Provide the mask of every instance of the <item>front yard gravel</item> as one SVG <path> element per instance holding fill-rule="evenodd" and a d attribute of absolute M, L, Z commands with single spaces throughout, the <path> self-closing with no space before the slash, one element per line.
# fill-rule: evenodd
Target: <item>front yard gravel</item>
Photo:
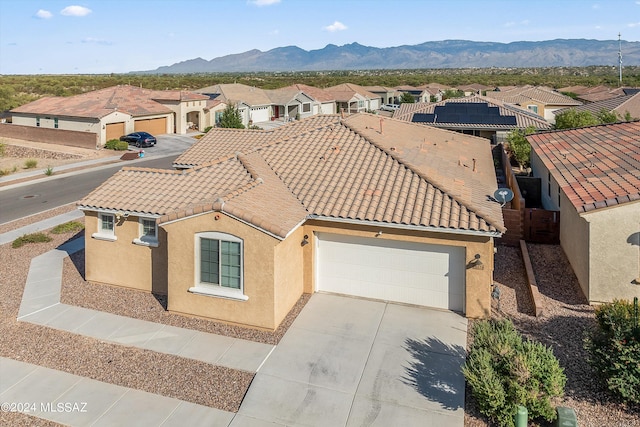
<path fill-rule="evenodd" d="M 640 427 L 640 408 L 632 408 L 616 402 L 601 388 L 592 369 L 586 360 L 587 354 L 583 347 L 583 339 L 587 330 L 595 325 L 594 310 L 587 302 L 582 293 L 576 278 L 560 246 L 556 245 L 528 244 L 528 249 L 543 302 L 543 315 L 537 318 L 533 316 L 533 306 L 530 299 L 524 266 L 519 248 L 499 246 L 495 259 L 494 282 L 499 286 L 501 293 L 499 310 L 494 300 L 492 316 L 498 318 L 509 317 L 523 335 L 551 347 L 568 377 L 564 397 L 555 404 L 559 406 L 570 407 L 576 411 L 579 427 L 600 427 L 605 426 L 628 427 Z M 471 427 L 492 426 L 478 410 L 469 390 L 466 391 L 465 426 Z"/>

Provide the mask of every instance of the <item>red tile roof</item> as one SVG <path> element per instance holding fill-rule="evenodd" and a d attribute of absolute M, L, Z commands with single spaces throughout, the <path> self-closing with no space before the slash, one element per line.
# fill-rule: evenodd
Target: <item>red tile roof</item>
<path fill-rule="evenodd" d="M 181 157 L 185 159 L 205 159 L 212 160 L 183 173 L 152 170 L 147 171 L 125 169 L 96 189 L 78 204 L 85 209 L 125 210 L 160 215 L 160 222 L 170 221 L 207 210 L 223 211 L 282 239 L 306 218 L 334 219 L 453 232 L 473 232 L 498 236 L 504 229 L 500 205 L 489 200 L 497 187 L 489 142 L 483 139 L 399 121 L 368 114 L 356 114 L 341 120 L 339 115 L 315 116 L 283 126 L 274 131 L 212 130 Z M 146 186 L 140 182 L 141 177 L 150 178 Z"/>
<path fill-rule="evenodd" d="M 640 200 L 640 122 L 633 122 L 604 125 L 575 129 L 535 134 L 527 137 L 534 150 L 578 212 L 584 212 L 625 203 L 631 201 Z"/>
<path fill-rule="evenodd" d="M 120 111 L 136 117 L 158 114 L 165 114 L 172 113 L 171 109 L 155 100 L 167 100 L 178 101 L 208 99 L 201 95 L 184 91 L 157 91 L 126 85 L 115 86 L 70 97 L 46 97 L 16 108 L 11 111 L 15 113 L 38 114 L 46 114 L 59 116 L 93 118 L 101 118 L 115 111 Z"/>

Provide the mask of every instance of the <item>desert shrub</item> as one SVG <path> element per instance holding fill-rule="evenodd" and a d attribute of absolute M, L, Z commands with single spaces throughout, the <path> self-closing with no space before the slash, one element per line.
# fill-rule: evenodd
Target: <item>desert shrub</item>
<path fill-rule="evenodd" d="M 502 426 L 514 426 L 514 418 L 519 404 L 526 407 L 532 419 L 542 417 L 551 422 L 557 415 L 551 402 L 552 398 L 563 395 L 566 377 L 551 349 L 539 343 L 523 339 L 510 320 L 479 321 L 473 328 L 474 340 L 464 367 L 463 372 L 482 413 L 496 421 Z"/>
<path fill-rule="evenodd" d="M 47 235 L 39 232 L 37 233 L 26 234 L 14 240 L 12 244 L 12 248 L 18 248 L 28 243 L 35 243 L 48 242 L 53 239 Z"/>
<path fill-rule="evenodd" d="M 25 168 L 27 169 L 31 169 L 37 167 L 38 161 L 34 159 L 29 159 L 25 161 Z"/>
<path fill-rule="evenodd" d="M 206 128 L 205 126 L 204 133 L 208 133 L 213 127 L 214 126 L 207 126 Z"/>
<path fill-rule="evenodd" d="M 630 403 L 640 404 L 640 329 L 638 317 L 638 303 L 636 298 L 633 303 L 619 300 L 599 306 L 595 311 L 597 326 L 588 335 L 585 341 L 585 348 L 589 354 L 589 361 L 608 390 L 613 394 L 625 402 Z"/>
<path fill-rule="evenodd" d="M 112 139 L 108 141 L 107 141 L 105 145 L 105 148 L 118 151 L 123 151 L 128 149 L 128 143 L 125 141 L 121 141 L 117 139 Z"/>
<path fill-rule="evenodd" d="M 46 176 L 50 176 L 53 175 L 54 171 L 53 172 L 53 167 L 49 166 L 45 169 L 44 173 Z"/>
<path fill-rule="evenodd" d="M 6 148 L 6 144 L 4 142 L 0 142 L 0 157 L 4 157 L 5 156 Z"/>
<path fill-rule="evenodd" d="M 58 225 L 51 230 L 51 234 L 61 234 L 71 232 L 76 232 L 84 229 L 84 225 L 77 221 L 71 221 Z"/>
<path fill-rule="evenodd" d="M 7 169 L 0 169 L 0 176 L 5 176 L 11 174 L 11 170 Z"/>

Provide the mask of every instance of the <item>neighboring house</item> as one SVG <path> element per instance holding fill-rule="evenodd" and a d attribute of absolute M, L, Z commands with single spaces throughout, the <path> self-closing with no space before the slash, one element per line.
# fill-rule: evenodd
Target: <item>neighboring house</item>
<path fill-rule="evenodd" d="M 419 86 L 418 88 L 422 89 L 425 93 L 425 99 L 428 99 L 424 102 L 439 102 L 443 100 L 443 90 L 442 90 L 438 88 L 425 86 Z"/>
<path fill-rule="evenodd" d="M 500 204 L 490 199 L 497 187 L 489 141 L 368 114 L 357 114 L 341 119 L 340 115 L 318 115 L 269 130 L 213 129 L 175 160 L 176 171 L 130 167 L 122 169 L 77 204 L 85 213 L 85 280 L 167 294 L 169 311 L 273 330 L 278 326 L 302 294 L 323 291 L 459 311 L 472 318 L 490 315 L 494 241 L 505 231 Z"/>
<path fill-rule="evenodd" d="M 403 103 L 393 117 L 399 120 L 407 121 L 460 132 L 464 134 L 477 136 L 488 139 L 495 143 L 504 142 L 509 132 L 515 129 L 524 129 L 532 125 L 536 130 L 547 130 L 551 128 L 550 124 L 541 117 L 528 111 L 513 107 L 485 97 L 477 95 L 461 98 L 452 98 L 436 103 L 426 104 L 422 103 L 410 104 Z"/>
<path fill-rule="evenodd" d="M 593 102 L 572 108 L 579 112 L 584 111 L 588 111 L 595 115 L 604 110 L 615 113 L 620 120 L 621 121 L 626 120 L 627 116 L 635 120 L 640 119 L 640 91 L 632 95 L 619 96 L 601 101 Z M 570 109 L 563 109 L 554 111 L 554 115 L 560 114 Z"/>
<path fill-rule="evenodd" d="M 222 115 L 228 104 L 219 99 L 206 99 L 206 106 L 204 110 L 204 126 L 203 130 L 209 127 L 213 127 L 218 126 L 221 120 Z"/>
<path fill-rule="evenodd" d="M 396 86 L 395 89 L 400 93 L 399 97 L 401 97 L 403 93 L 407 93 L 411 95 L 414 99 L 416 103 L 426 103 L 430 102 L 431 92 L 426 89 L 428 88 L 416 87 L 408 85 L 403 85 L 401 86 Z"/>
<path fill-rule="evenodd" d="M 612 88 L 600 85 L 595 87 L 574 86 L 558 89 L 558 92 L 575 94 L 577 100 L 587 103 L 603 101 L 626 95 L 623 88 Z"/>
<path fill-rule="evenodd" d="M 270 121 L 273 114 L 272 101 L 263 89 L 241 84 L 234 83 L 232 84 L 220 84 L 196 90 L 194 92 L 205 95 L 211 100 L 219 100 L 227 104 L 233 103 L 238 110 L 242 119 L 243 125 L 248 126 L 250 122 L 255 123 Z"/>
<path fill-rule="evenodd" d="M 69 97 L 46 97 L 11 110 L 13 124 L 28 126 L 88 132 L 95 133 L 98 138 L 98 144 L 104 145 L 109 139 L 117 139 L 122 135 L 136 131 L 146 131 L 156 135 L 170 133 L 186 133 L 190 123 L 202 130 L 202 120 L 206 103 L 206 97 L 192 92 L 182 91 L 157 91 L 126 85 L 120 85 Z"/>
<path fill-rule="evenodd" d="M 288 88 L 293 88 L 311 97 L 315 102 L 312 107 L 313 108 L 312 115 L 321 114 L 334 114 L 337 112 L 336 107 L 336 102 L 333 96 L 322 89 L 302 84 L 295 84 L 287 87 Z"/>
<path fill-rule="evenodd" d="M 463 92 L 465 96 L 477 95 L 481 95 L 488 90 L 492 90 L 495 88 L 493 87 L 475 83 L 474 84 L 462 85 L 455 88 Z"/>
<path fill-rule="evenodd" d="M 364 87 L 354 84 L 347 83 L 323 89 L 329 93 L 336 101 L 336 112 L 351 113 L 373 111 L 378 110 L 382 105 L 381 103 L 382 99 L 377 95 L 368 91 Z"/>
<path fill-rule="evenodd" d="M 555 123 L 555 118 L 554 111 L 564 108 L 582 105 L 582 102 L 573 99 L 549 88 L 543 87 L 523 86 L 525 87 L 507 88 L 500 88 L 500 90 L 486 92 L 486 97 L 499 100 L 507 104 L 511 104 L 519 106 L 541 116 L 551 123 Z"/>
<path fill-rule="evenodd" d="M 400 93 L 396 89 L 383 86 L 364 86 L 363 88 L 379 97 L 381 100 L 381 105 L 388 104 L 398 104 L 401 102 L 399 101 Z"/>
<path fill-rule="evenodd" d="M 306 118 L 318 113 L 320 107 L 320 103 L 302 91 L 296 88 L 288 87 L 272 90 L 264 90 L 271 101 L 272 114 L 271 121 L 282 117 L 286 120 Z"/>
<path fill-rule="evenodd" d="M 640 295 L 640 156 L 640 122 L 630 122 L 535 134 L 527 138 L 532 147 L 531 166 L 533 175 L 541 179 L 543 206 L 547 209 L 560 211 L 560 243 L 577 277 L 583 292 L 591 303 L 609 302 L 615 299 L 631 299 Z"/>

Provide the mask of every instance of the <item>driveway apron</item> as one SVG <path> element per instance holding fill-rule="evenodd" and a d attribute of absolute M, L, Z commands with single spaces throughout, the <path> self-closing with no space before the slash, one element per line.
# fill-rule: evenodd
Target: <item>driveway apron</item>
<path fill-rule="evenodd" d="M 467 320 L 456 313 L 327 294 L 315 293 L 271 355 L 258 372 L 231 426 L 261 425 L 312 426 L 387 426 L 392 425 L 415 426 L 464 426 L 464 377 L 460 371 L 465 359 Z"/>

